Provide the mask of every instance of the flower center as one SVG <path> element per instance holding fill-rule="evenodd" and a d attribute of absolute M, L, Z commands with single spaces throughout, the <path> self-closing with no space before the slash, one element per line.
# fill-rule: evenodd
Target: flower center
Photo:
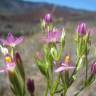
<path fill-rule="evenodd" d="M 64 60 L 64 61 L 66 64 L 70 64 L 71 60 L 70 56 L 66 56 Z"/>
<path fill-rule="evenodd" d="M 11 63 L 12 62 L 12 58 L 10 56 L 6 56 L 5 59 L 6 63 Z"/>

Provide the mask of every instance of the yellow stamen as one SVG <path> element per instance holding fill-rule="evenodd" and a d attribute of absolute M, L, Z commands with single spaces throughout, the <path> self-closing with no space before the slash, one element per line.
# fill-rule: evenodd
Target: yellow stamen
<path fill-rule="evenodd" d="M 12 60 L 10 56 L 6 56 L 5 59 L 6 63 L 11 63 L 12 61 Z"/>
<path fill-rule="evenodd" d="M 66 64 L 70 64 L 71 60 L 70 56 L 67 55 L 64 60 L 64 61 Z"/>

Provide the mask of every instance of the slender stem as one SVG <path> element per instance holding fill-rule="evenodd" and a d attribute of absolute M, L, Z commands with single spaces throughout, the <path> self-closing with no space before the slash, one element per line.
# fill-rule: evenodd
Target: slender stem
<path fill-rule="evenodd" d="M 60 49 L 59 54 L 56 61 L 59 61 L 62 55 L 62 54 L 64 47 L 65 46 L 61 46 Z"/>
<path fill-rule="evenodd" d="M 63 84 L 64 90 L 63 96 L 64 95 L 65 96 L 67 91 L 67 87 L 65 74 L 64 75 L 64 79 L 61 73 L 61 79 Z"/>
<path fill-rule="evenodd" d="M 54 96 L 54 92 L 55 93 L 59 83 L 61 74 L 59 72 L 59 74 L 56 81 L 54 83 L 52 89 L 50 93 L 50 96 Z"/>
<path fill-rule="evenodd" d="M 82 41 L 80 40 L 83 40 L 79 38 L 79 35 L 77 31 L 77 56 L 76 67 L 73 72 L 72 75 L 71 74 L 69 81 L 70 79 L 69 84 L 70 85 L 71 84 L 73 80 L 72 77 L 75 75 L 78 68 L 79 63 L 80 59 L 80 51 L 81 47 L 80 49 Z"/>
<path fill-rule="evenodd" d="M 87 84 L 87 80 L 88 76 L 87 72 L 88 74 L 88 67 L 87 60 L 87 56 L 85 56 L 85 68 L 86 66 L 85 73 L 85 87 Z"/>
<path fill-rule="evenodd" d="M 77 95 L 88 86 L 91 84 L 92 84 L 92 82 L 94 78 L 94 74 L 90 74 L 92 75 L 87 79 L 87 85 L 82 87 L 79 91 L 75 96 L 79 96 Z"/>
<path fill-rule="evenodd" d="M 67 70 L 65 73 L 65 81 L 67 85 L 68 88 L 69 85 L 69 72 Z"/>
<path fill-rule="evenodd" d="M 88 78 L 87 82 L 88 80 L 88 84 L 89 86 L 92 82 L 94 78 L 94 74 L 90 74 L 92 75 Z"/>
<path fill-rule="evenodd" d="M 75 76 L 76 70 L 77 70 L 80 58 L 81 57 L 78 57 L 76 65 L 76 67 L 70 77 L 69 81 L 69 85 L 72 83 L 73 79 L 72 78 L 74 74 Z"/>
<path fill-rule="evenodd" d="M 47 80 L 47 85 L 45 93 L 45 96 L 48 96 L 48 92 L 49 86 L 49 80 Z"/>
<path fill-rule="evenodd" d="M 65 84 L 63 85 L 65 85 L 64 96 L 66 95 L 68 85 L 67 87 L 66 76 L 66 74 L 64 74 L 64 80 Z"/>

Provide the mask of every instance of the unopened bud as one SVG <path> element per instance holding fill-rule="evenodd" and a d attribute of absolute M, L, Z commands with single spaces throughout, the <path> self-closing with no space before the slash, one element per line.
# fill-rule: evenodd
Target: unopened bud
<path fill-rule="evenodd" d="M 27 88 L 29 92 L 31 95 L 34 94 L 35 89 L 34 80 L 33 80 L 29 78 L 27 81 Z"/>

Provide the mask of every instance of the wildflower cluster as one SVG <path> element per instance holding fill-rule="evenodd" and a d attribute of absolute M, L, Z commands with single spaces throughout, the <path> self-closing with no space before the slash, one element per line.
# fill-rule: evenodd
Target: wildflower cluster
<path fill-rule="evenodd" d="M 66 44 L 65 40 L 66 38 L 64 28 L 60 29 L 55 27 L 53 23 L 53 18 L 51 14 L 49 12 L 48 15 L 47 13 L 43 19 L 41 24 L 43 24 L 44 26 L 41 25 L 44 33 L 45 31 L 45 36 L 41 37 L 43 38 L 41 39 L 44 44 L 43 48 L 43 52 L 37 52 L 35 58 L 36 63 L 41 72 L 45 77 L 47 82 L 47 86 L 46 88 L 45 95 L 43 96 L 49 96 L 48 94 L 50 94 L 50 96 L 54 96 L 54 95 L 58 93 L 62 96 L 66 96 L 68 89 L 72 84 L 78 78 L 76 74 L 83 66 L 85 69 L 85 74 L 84 72 L 85 78 L 85 79 L 83 82 L 82 86 L 79 91 L 79 92 L 76 93 L 76 96 L 78 95 L 80 91 L 81 91 L 88 86 L 94 81 L 94 75 L 96 72 L 96 62 L 92 64 L 90 70 L 91 68 L 91 75 L 88 75 L 88 57 L 90 49 L 90 33 L 88 33 L 87 28 L 87 27 L 86 23 L 79 23 L 76 30 L 76 39 L 75 37 L 76 45 L 76 62 L 72 63 L 72 59 L 70 54 L 68 54 L 63 57 L 64 49 Z M 62 59 L 63 58 L 65 59 Z"/>
<path fill-rule="evenodd" d="M 40 51 L 36 52 L 35 58 L 35 62 L 37 65 L 40 71 L 44 76 L 46 80 L 46 87 L 45 94 L 41 96 L 55 96 L 55 94 L 59 94 L 61 96 L 68 96 L 66 95 L 69 89 L 69 88 L 78 78 L 77 74 L 80 70 L 80 69 L 84 70 L 84 80 L 82 80 L 82 83 L 79 89 L 78 88 L 79 91 L 74 93 L 75 95 L 73 96 L 78 96 L 82 90 L 91 85 L 95 79 L 96 69 L 96 61 L 94 61 L 91 65 L 91 67 L 87 66 L 89 65 L 88 55 L 89 57 L 90 47 L 90 34 L 87 30 L 87 26 L 86 23 L 79 23 L 76 29 L 76 36 L 75 40 L 76 46 L 76 59 L 73 64 L 72 55 L 68 54 L 66 54 L 65 56 L 64 51 L 66 45 L 66 41 L 65 43 L 66 36 L 64 28 L 56 28 L 54 25 L 54 20 L 51 14 L 49 13 L 47 14 L 46 14 L 41 23 L 41 28 L 44 33 L 44 35 L 41 39 L 42 43 L 44 43 L 44 46 L 42 47 L 42 51 Z M 28 96 L 28 91 L 30 96 L 34 96 L 35 85 L 34 84 L 34 80 L 33 80 L 29 78 L 26 83 L 26 78 L 23 63 L 20 54 L 17 52 L 15 47 L 23 42 L 24 38 L 25 37 L 14 37 L 12 33 L 13 32 L 9 32 L 7 37 L 5 39 L 1 38 L 0 39 L 0 50 L 3 55 L 4 61 L 4 67 L 2 68 L 0 68 L 0 73 L 4 73 L 8 75 L 9 80 L 10 84 L 10 88 L 14 95 L 15 96 Z M 96 52 L 94 52 L 93 56 L 96 58 Z M 91 71 L 90 75 L 88 69 L 92 70 Z"/>
<path fill-rule="evenodd" d="M 26 86 L 25 77 L 25 73 L 22 60 L 21 61 L 21 57 L 19 53 L 14 51 L 16 50 L 15 47 L 23 42 L 24 37 L 20 36 L 22 37 L 14 37 L 12 33 L 13 32 L 9 32 L 7 38 L 5 39 L 1 38 L 0 41 L 1 43 L 0 48 L 2 55 L 3 53 L 4 63 L 4 67 L 2 68 L 0 68 L 0 73 L 5 73 L 7 74 L 9 78 L 11 91 L 13 92 L 14 96 L 26 96 Z M 34 83 L 30 78 L 30 82 L 29 80 L 27 81 L 28 85 L 27 83 L 28 87 L 27 85 L 30 94 L 33 94 L 34 92 L 33 93 L 34 89 Z M 32 86 L 31 87 L 29 90 L 29 86 Z M 32 85 L 29 85 L 29 83 L 31 84 Z M 32 88 L 32 93 L 31 91 Z"/>

